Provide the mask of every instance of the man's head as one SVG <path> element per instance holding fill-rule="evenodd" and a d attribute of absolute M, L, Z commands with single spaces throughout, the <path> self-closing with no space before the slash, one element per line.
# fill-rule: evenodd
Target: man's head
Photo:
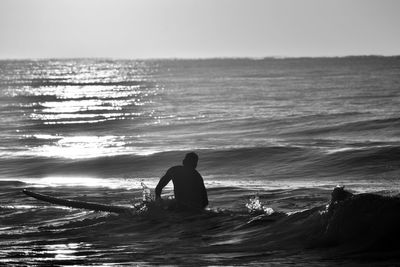
<path fill-rule="evenodd" d="M 189 167 L 191 167 L 195 169 L 197 167 L 198 159 L 198 155 L 196 153 L 192 152 L 189 153 L 188 152 L 183 160 L 183 165 Z"/>
<path fill-rule="evenodd" d="M 344 186 L 339 186 L 339 185 L 335 187 L 331 194 L 331 202 L 338 202 L 343 201 L 351 197 L 353 194 L 349 192 L 344 189 Z"/>

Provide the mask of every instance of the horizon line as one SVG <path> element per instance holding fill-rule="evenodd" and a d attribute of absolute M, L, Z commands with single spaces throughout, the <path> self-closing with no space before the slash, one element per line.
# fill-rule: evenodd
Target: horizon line
<path fill-rule="evenodd" d="M 229 59 L 238 60 L 245 60 L 243 59 L 252 60 L 285 59 L 317 59 L 326 58 L 324 59 L 353 58 L 357 57 L 359 58 L 363 57 L 388 58 L 400 57 L 400 54 L 387 55 L 377 54 L 351 54 L 347 55 L 327 56 L 262 56 L 258 57 L 254 56 L 225 56 L 217 57 L 219 56 L 211 57 L 153 57 L 155 58 L 149 57 L 109 57 L 61 57 L 43 57 L 21 58 L 0 58 L 0 61 L 29 61 L 52 60 L 140 60 L 147 61 L 178 60 L 225 60 Z"/>

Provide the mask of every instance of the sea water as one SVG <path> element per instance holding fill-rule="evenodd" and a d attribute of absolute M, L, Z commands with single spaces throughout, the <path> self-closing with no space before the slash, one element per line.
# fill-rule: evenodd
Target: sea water
<path fill-rule="evenodd" d="M 343 251 L 335 253 L 316 245 L 301 243 L 298 238 L 310 234 L 310 220 L 318 221 L 312 209 L 328 204 L 333 186 L 341 184 L 354 193 L 376 193 L 387 196 L 399 196 L 400 144 L 400 57 L 347 57 L 343 58 L 225 59 L 183 60 L 118 60 L 98 59 L 0 60 L 0 242 L 0 264 L 112 265 L 127 264 L 151 265 L 156 264 L 208 265 L 289 264 L 293 263 L 318 265 L 350 263 L 363 264 L 359 257 L 339 257 Z M 212 216 L 182 218 L 168 213 L 164 219 L 154 215 L 134 217 L 63 208 L 30 199 L 20 192 L 24 188 L 54 196 L 108 204 L 130 205 L 143 199 L 142 184 L 153 190 L 159 179 L 169 167 L 180 164 L 185 154 L 191 151 L 197 152 L 200 158 L 198 168 L 203 177 L 208 191 Z M 173 195 L 171 184 L 164 191 L 164 198 Z"/>

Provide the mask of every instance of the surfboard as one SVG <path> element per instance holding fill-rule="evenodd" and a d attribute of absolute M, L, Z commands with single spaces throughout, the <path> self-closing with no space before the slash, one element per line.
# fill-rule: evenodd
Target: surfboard
<path fill-rule="evenodd" d="M 24 189 L 23 192 L 26 195 L 34 198 L 39 200 L 54 204 L 73 208 L 84 209 L 95 211 L 100 211 L 111 212 L 120 214 L 132 211 L 132 208 L 128 207 L 121 206 L 107 205 L 97 203 L 71 200 L 55 197 L 37 193 Z"/>

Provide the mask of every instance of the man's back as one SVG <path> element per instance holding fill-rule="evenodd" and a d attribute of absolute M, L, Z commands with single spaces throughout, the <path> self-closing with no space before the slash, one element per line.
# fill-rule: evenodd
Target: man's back
<path fill-rule="evenodd" d="M 206 190 L 204 184 L 203 179 L 196 169 L 186 166 L 174 166 L 168 170 L 166 174 L 161 178 L 156 188 L 156 197 L 161 195 L 162 188 L 166 186 L 171 179 L 174 185 L 174 192 L 175 198 L 178 204 L 184 207 L 196 209 L 201 209 L 205 208 L 208 204 L 208 199 Z"/>

